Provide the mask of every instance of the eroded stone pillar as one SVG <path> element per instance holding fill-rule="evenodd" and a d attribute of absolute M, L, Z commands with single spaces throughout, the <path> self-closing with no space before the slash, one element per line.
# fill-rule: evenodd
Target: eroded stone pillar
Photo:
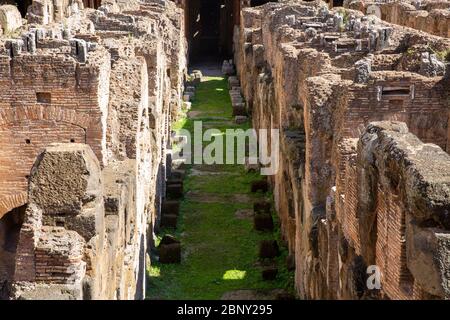
<path fill-rule="evenodd" d="M 89 146 L 81 144 L 52 144 L 39 155 L 32 169 L 29 184 L 29 202 L 21 232 L 18 246 L 13 288 L 15 298 L 34 299 L 82 299 L 86 296 L 90 298 L 97 298 L 102 287 L 99 265 L 96 261 L 101 258 L 104 238 L 104 212 L 102 183 L 99 162 Z"/>

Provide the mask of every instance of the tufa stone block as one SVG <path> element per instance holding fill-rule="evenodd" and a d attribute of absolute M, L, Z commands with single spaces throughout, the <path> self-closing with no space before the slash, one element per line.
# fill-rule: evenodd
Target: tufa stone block
<path fill-rule="evenodd" d="M 179 215 L 180 207 L 180 203 L 179 201 L 171 200 L 166 200 L 163 202 L 162 209 L 162 214 L 165 215 Z"/>
<path fill-rule="evenodd" d="M 176 264 L 181 263 L 181 242 L 176 239 L 172 236 L 166 234 L 162 240 L 158 248 L 159 250 L 159 261 L 164 264 Z"/>
<path fill-rule="evenodd" d="M 176 229 L 177 228 L 178 216 L 177 214 L 163 214 L 161 220 L 161 227 L 164 228 Z"/>
<path fill-rule="evenodd" d="M 265 180 L 260 180 L 252 182 L 251 187 L 251 192 L 255 193 L 259 191 L 265 193 L 269 191 L 269 185 L 267 181 L 267 180 L 263 179 Z"/>
<path fill-rule="evenodd" d="M 181 184 L 170 184 L 172 185 L 167 185 L 166 189 L 166 193 L 169 198 L 175 199 L 179 199 L 183 197 L 183 185 Z"/>
<path fill-rule="evenodd" d="M 264 281 L 271 281 L 275 280 L 278 274 L 278 268 L 274 266 L 270 267 L 265 267 L 262 271 L 262 277 Z"/>
<path fill-rule="evenodd" d="M 259 213 L 270 213 L 272 205 L 271 204 L 269 201 L 262 201 L 258 202 L 255 202 L 253 206 L 254 211 L 256 214 Z"/>
<path fill-rule="evenodd" d="M 278 244 L 276 240 L 263 240 L 260 242 L 259 251 L 259 257 L 262 259 L 272 259 L 280 255 L 279 247 Z"/>
<path fill-rule="evenodd" d="M 269 213 L 256 213 L 255 211 L 254 220 L 254 229 L 257 231 L 273 231 L 274 229 L 273 216 Z"/>

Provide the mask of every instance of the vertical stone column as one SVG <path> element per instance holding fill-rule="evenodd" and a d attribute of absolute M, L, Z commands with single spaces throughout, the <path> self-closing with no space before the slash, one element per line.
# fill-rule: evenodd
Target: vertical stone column
<path fill-rule="evenodd" d="M 31 172 L 29 187 L 29 202 L 21 232 L 17 252 L 16 270 L 14 278 L 14 298 L 35 299 L 81 299 L 85 297 L 94 298 L 98 297 L 104 286 L 100 275 L 104 235 L 104 211 L 102 183 L 99 162 L 89 146 L 81 144 L 53 144 L 45 149 L 38 157 Z"/>

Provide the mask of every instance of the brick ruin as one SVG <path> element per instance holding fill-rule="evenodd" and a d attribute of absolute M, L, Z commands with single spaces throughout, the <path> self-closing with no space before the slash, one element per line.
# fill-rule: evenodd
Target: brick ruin
<path fill-rule="evenodd" d="M 350 1 L 338 2 L 267 1 L 223 0 L 228 10 L 220 25 L 220 35 L 213 44 L 222 55 L 234 55 L 234 62 L 244 105 L 255 129 L 280 129 L 280 171 L 269 179 L 281 225 L 282 234 L 295 265 L 296 287 L 300 299 L 450 299 L 450 129 L 449 125 L 450 81 L 449 1 L 403 2 Z M 171 124 L 182 108 L 189 60 L 196 58 L 204 47 L 195 34 L 198 0 L 37 0 L 20 2 L 0 0 L 0 235 L 0 299 L 141 299 L 145 297 L 146 277 L 154 235 L 158 228 L 167 185 L 171 177 Z M 382 273 L 381 290 L 367 289 L 367 267 L 376 265 Z"/>
<path fill-rule="evenodd" d="M 101 7 L 98 1 L 63 0 L 59 1 L 35 0 L 27 10 L 28 24 L 24 25 L 16 8 L 10 5 L 0 7 L 0 12 L 13 11 L 19 17 L 14 23 L 22 28 L 13 35 L 6 27 L 0 42 L 0 141 L 2 152 L 0 159 L 0 226 L 2 237 L 0 256 L 0 295 L 16 298 L 119 299 L 144 298 L 146 255 L 159 214 L 168 165 L 170 124 L 180 107 L 186 67 L 186 42 L 183 37 L 184 17 L 180 8 L 170 1 L 104 1 Z M 10 28 L 13 23 L 3 23 Z"/>
<path fill-rule="evenodd" d="M 281 130 L 280 171 L 270 178 L 284 237 L 296 262 L 296 286 L 300 297 L 307 299 L 350 299 L 371 298 L 394 299 L 441 299 L 450 297 L 449 270 L 450 221 L 448 215 L 450 207 L 449 107 L 450 81 L 447 62 L 438 53 L 449 53 L 450 40 L 384 22 L 373 15 L 365 16 L 360 12 L 339 8 L 329 9 L 324 3 L 287 1 L 242 10 L 241 27 L 235 30 L 235 60 L 242 88 L 255 128 L 273 128 Z M 366 269 L 373 265 L 379 266 L 382 276 L 382 290 L 368 290 Z"/>
<path fill-rule="evenodd" d="M 366 14 L 372 14 L 385 21 L 427 32 L 431 34 L 443 37 L 450 37 L 450 1 L 430 0 L 421 1 L 416 0 L 398 1 L 383 0 L 375 1 L 351 0 L 349 1 L 344 1 L 344 6 L 350 9 L 359 10 Z"/>

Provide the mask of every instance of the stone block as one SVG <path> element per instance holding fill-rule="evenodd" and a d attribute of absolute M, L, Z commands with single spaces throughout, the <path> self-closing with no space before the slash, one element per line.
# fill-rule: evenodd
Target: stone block
<path fill-rule="evenodd" d="M 229 86 L 229 90 L 230 89 L 234 87 L 239 87 L 240 85 L 240 81 L 235 77 L 229 77 L 228 82 Z"/>
<path fill-rule="evenodd" d="M 264 240 L 260 242 L 259 249 L 259 257 L 262 259 L 271 259 L 275 258 L 280 255 L 279 247 L 277 241 L 275 240 Z"/>
<path fill-rule="evenodd" d="M 184 96 L 188 95 L 190 97 L 189 100 L 190 102 L 195 96 L 195 92 L 193 91 L 185 91 Z"/>
<path fill-rule="evenodd" d="M 184 183 L 183 180 L 179 179 L 176 179 L 172 177 L 165 183 L 168 185 L 182 185 L 183 187 Z"/>
<path fill-rule="evenodd" d="M 194 76 L 195 77 L 202 78 L 203 76 L 202 71 L 200 70 L 193 70 L 192 73 Z"/>
<path fill-rule="evenodd" d="M 172 185 L 167 185 L 166 189 L 166 193 L 169 198 L 174 199 L 179 199 L 183 197 L 183 185 L 181 184 L 170 184 Z"/>
<path fill-rule="evenodd" d="M 169 214 L 170 215 L 174 215 L 178 216 L 179 215 L 180 207 L 180 202 L 175 200 L 165 200 L 162 205 L 162 214 L 165 215 Z"/>
<path fill-rule="evenodd" d="M 248 172 L 256 172 L 261 169 L 257 158 L 253 158 L 251 159 L 250 157 L 246 157 L 245 160 L 245 170 Z"/>
<path fill-rule="evenodd" d="M 269 185 L 266 179 L 262 179 L 264 180 L 260 180 L 252 182 L 251 187 L 251 192 L 255 193 L 259 191 L 265 193 L 269 191 Z"/>
<path fill-rule="evenodd" d="M 245 102 L 242 97 L 238 97 L 234 98 L 232 97 L 231 99 L 232 103 L 232 107 L 235 107 L 247 109 L 246 108 Z"/>
<path fill-rule="evenodd" d="M 255 213 L 270 213 L 271 211 L 272 206 L 270 202 L 268 201 L 260 201 L 254 203 L 253 208 Z"/>
<path fill-rule="evenodd" d="M 180 170 L 174 170 L 173 169 L 171 178 L 176 181 L 181 181 L 185 178 L 186 172 L 187 171 L 183 170 L 179 169 Z"/>
<path fill-rule="evenodd" d="M 181 243 L 175 237 L 168 235 L 163 237 L 158 248 L 159 250 L 159 259 L 160 263 L 167 264 L 176 264 L 181 262 Z"/>
<path fill-rule="evenodd" d="M 226 76 L 227 76 L 235 74 L 235 69 L 232 62 L 231 62 L 227 60 L 226 59 L 223 63 L 222 68 L 222 73 Z"/>
<path fill-rule="evenodd" d="M 172 168 L 173 170 L 177 170 L 182 169 L 180 170 L 185 170 L 186 166 L 186 160 L 184 159 L 174 159 L 172 162 Z"/>
<path fill-rule="evenodd" d="M 161 220 L 161 227 L 164 228 L 176 229 L 177 228 L 178 218 L 178 214 L 163 214 Z"/>
<path fill-rule="evenodd" d="M 450 232 L 445 230 L 441 230 L 434 228 L 422 228 L 412 221 L 407 222 L 406 234 L 407 262 L 408 268 L 421 288 L 430 294 L 435 296 L 449 298 L 450 296 L 450 277 L 449 273 L 450 267 L 450 255 L 449 251 L 450 245 Z"/>
<path fill-rule="evenodd" d="M 233 106 L 233 116 L 235 117 L 240 116 L 244 117 L 245 116 L 246 118 L 247 114 L 245 107 L 239 106 Z"/>
<path fill-rule="evenodd" d="M 235 119 L 235 123 L 239 125 L 242 124 L 246 123 L 248 121 L 248 117 L 246 116 L 236 116 Z"/>
<path fill-rule="evenodd" d="M 274 229 L 273 216 L 269 213 L 256 213 L 255 211 L 254 218 L 254 229 L 257 231 L 267 231 L 272 232 Z"/>
<path fill-rule="evenodd" d="M 278 274 L 278 268 L 274 266 L 269 266 L 271 267 L 264 267 L 262 271 L 262 276 L 263 280 L 267 281 L 271 281 L 275 280 Z"/>

